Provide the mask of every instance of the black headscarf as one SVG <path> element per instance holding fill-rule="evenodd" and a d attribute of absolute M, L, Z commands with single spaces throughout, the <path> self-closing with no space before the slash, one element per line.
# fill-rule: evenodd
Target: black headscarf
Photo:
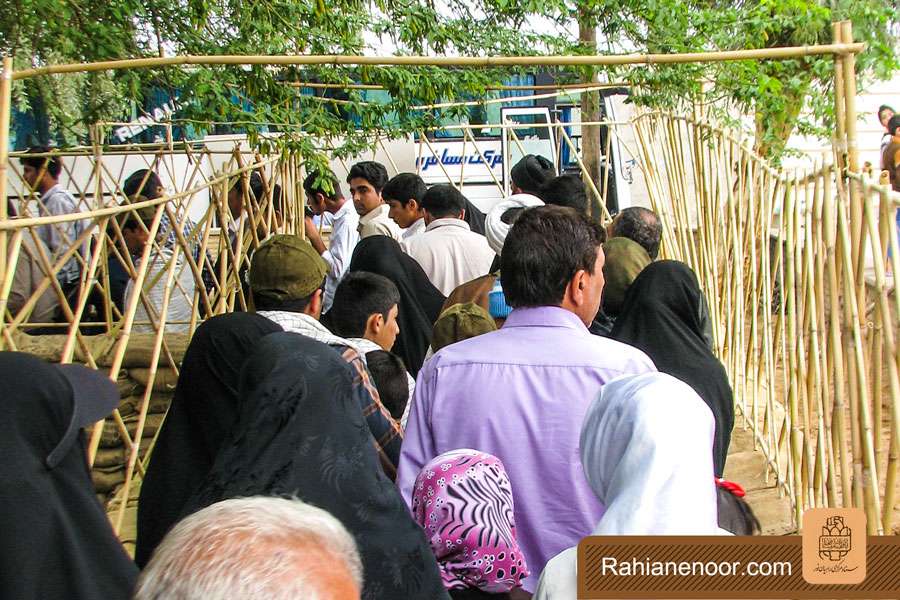
<path fill-rule="evenodd" d="M 401 294 L 397 321 L 401 330 L 391 351 L 402 358 L 410 373 L 415 377 L 422 365 L 430 343 L 432 328 L 440 314 L 445 298 L 430 281 L 420 265 L 403 251 L 395 240 L 386 236 L 371 236 L 360 241 L 355 248 L 348 272 L 365 271 L 388 277 L 396 286 Z"/>
<path fill-rule="evenodd" d="M 255 313 L 232 313 L 210 318 L 197 329 L 185 354 L 173 400 L 155 445 L 141 489 L 137 527 L 136 561 L 142 568 L 149 561 L 153 551 L 180 516 L 184 505 L 208 472 L 224 438 L 233 427 L 239 408 L 238 390 L 240 369 L 255 343 L 265 335 L 282 330 L 277 324 Z"/>
<path fill-rule="evenodd" d="M 310 338 L 290 333 L 277 333 L 267 336 L 255 346 L 242 371 L 240 390 L 242 405 L 238 422 L 223 444 L 205 481 L 185 508 L 185 515 L 224 499 L 257 495 L 287 497 L 295 496 L 336 516 L 355 538 L 364 568 L 364 599 L 377 600 L 447 598 L 430 546 L 426 542 L 423 531 L 415 524 L 395 485 L 380 470 L 371 435 L 353 395 L 362 391 L 353 385 L 353 370 L 335 350 Z"/>
<path fill-rule="evenodd" d="M 63 438 L 69 426 L 74 405 L 73 389 L 66 379 L 51 365 L 31 355 L 4 351 L 0 356 L 0 380 L 2 387 L 0 410 L 0 528 L 3 540 L 0 550 L 0 597 L 21 600 L 52 598 L 70 598 L 78 600 L 123 600 L 130 598 L 138 571 L 112 530 L 108 519 L 96 497 L 86 459 L 82 434 L 51 470 L 45 460 Z"/>
<path fill-rule="evenodd" d="M 704 340 L 702 324 L 700 320 L 702 294 L 695 274 L 687 265 L 678 261 L 666 260 L 652 263 L 645 268 L 629 287 L 620 313 L 611 332 L 612 338 L 634 346 L 645 352 L 654 362 L 658 370 L 669 374 L 689 384 L 707 404 L 715 417 L 716 429 L 713 451 L 716 475 L 721 476 L 724 468 L 734 421 L 734 408 L 732 392 L 725 369 Z"/>
<path fill-rule="evenodd" d="M 466 203 L 464 217 L 465 222 L 469 225 L 471 231 L 485 236 L 486 227 L 485 229 L 486 214 L 479 210 L 471 201 L 466 198 Z"/>

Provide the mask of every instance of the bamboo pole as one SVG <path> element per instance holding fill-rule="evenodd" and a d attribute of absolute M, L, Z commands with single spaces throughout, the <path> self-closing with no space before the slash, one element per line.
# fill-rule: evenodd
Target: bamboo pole
<path fill-rule="evenodd" d="M 882 322 L 882 334 L 884 341 L 884 351 L 890 357 L 897 357 L 897 351 L 886 286 L 884 263 L 877 258 L 874 262 L 878 308 Z M 900 374 L 896 360 L 888 360 L 888 378 L 891 394 L 892 416 L 892 433 L 891 446 L 897 448 L 900 444 Z M 873 253 L 877 254 L 881 247 L 877 232 L 871 198 L 867 197 L 864 201 L 864 213 L 872 244 Z M 879 533 L 891 533 L 894 490 L 888 487 L 885 491 L 885 500 Z M 881 414 L 880 406 L 883 402 L 879 386 L 873 399 L 878 408 L 877 415 L 880 420 Z M 873 483 L 875 497 L 879 495 L 877 472 L 876 467 L 876 476 Z M 881 195 L 882 205 L 888 201 L 884 188 Z M 880 436 L 880 422 L 875 433 Z M 879 380 L 881 364 L 877 365 Z M 880 445 L 878 437 L 873 436 L 874 440 Z M 877 459 L 873 457 L 877 467 Z"/>
<path fill-rule="evenodd" d="M 8 219 L 7 208 L 7 166 L 9 154 L 9 135 L 11 108 L 11 86 L 13 74 L 13 64 L 12 57 L 4 56 L 2 70 L 0 77 L 0 224 L 5 225 Z M 0 228 L 0 281 L 5 282 L 7 278 L 7 245 L 8 241 L 6 230 Z M 0 327 L 6 310 L 8 292 L 0 297 Z M 0 338 L 0 350 L 5 349 L 5 339 Z M 11 263 L 10 267 L 15 268 L 15 263 Z"/>
<path fill-rule="evenodd" d="M 482 57 L 383 56 L 307 55 L 246 55 L 182 56 L 143 58 L 56 65 L 18 71 L 12 75 L 15 80 L 43 75 L 188 65 L 342 65 L 472 67 L 517 66 L 575 66 L 676 64 L 698 62 L 717 62 L 737 60 L 765 60 L 859 53 L 865 49 L 865 44 L 839 44 L 693 53 L 661 54 L 639 54 L 584 56 L 505 56 Z"/>

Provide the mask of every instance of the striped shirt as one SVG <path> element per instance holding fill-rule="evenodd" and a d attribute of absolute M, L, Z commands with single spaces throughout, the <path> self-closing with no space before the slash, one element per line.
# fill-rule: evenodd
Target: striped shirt
<path fill-rule="evenodd" d="M 257 311 L 261 316 L 265 317 L 279 325 L 286 331 L 306 336 L 331 346 L 340 352 L 344 359 L 354 370 L 354 389 L 360 392 L 355 394 L 360 402 L 362 413 L 373 437 L 375 448 L 385 473 L 392 480 L 396 479 L 396 471 L 403 437 L 402 430 L 381 402 L 380 397 L 361 356 L 362 352 L 350 341 L 334 335 L 314 318 L 306 314 L 281 311 Z"/>

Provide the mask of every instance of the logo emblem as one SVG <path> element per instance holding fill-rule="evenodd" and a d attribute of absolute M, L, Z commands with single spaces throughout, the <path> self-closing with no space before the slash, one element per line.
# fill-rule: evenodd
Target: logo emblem
<path fill-rule="evenodd" d="M 802 552 L 802 568 L 804 580 L 811 584 L 859 584 L 865 579 L 866 567 L 866 517 L 863 509 L 816 508 L 805 511 L 803 517 Z"/>
<path fill-rule="evenodd" d="M 845 558 L 852 548 L 852 542 L 851 529 L 844 524 L 843 517 L 839 516 L 834 516 L 827 519 L 826 524 L 822 527 L 819 539 L 819 554 L 820 558 L 836 562 Z"/>

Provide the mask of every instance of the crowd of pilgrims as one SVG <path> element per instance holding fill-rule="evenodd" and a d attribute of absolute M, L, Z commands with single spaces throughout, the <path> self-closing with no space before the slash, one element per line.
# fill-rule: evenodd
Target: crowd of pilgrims
<path fill-rule="evenodd" d="M 311 176 L 303 183 L 310 209 L 305 238 L 274 234 L 257 247 L 243 276 L 253 310 L 210 317 L 196 329 L 184 356 L 175 393 L 141 482 L 134 561 L 124 552 L 92 490 L 83 428 L 111 413 L 120 398 L 115 383 L 85 366 L 49 364 L 25 353 L 0 352 L 5 391 L 0 416 L 3 547 L 0 553 L 0 596 L 6 598 L 271 599 L 568 599 L 576 597 L 576 546 L 585 535 L 751 535 L 760 529 L 737 484 L 722 479 L 734 418 L 732 393 L 725 370 L 713 352 L 709 308 L 693 271 L 683 262 L 658 259 L 662 224 L 652 211 L 635 207 L 621 210 L 606 230 L 590 218 L 586 188 L 577 176 L 556 176 L 549 161 L 529 154 L 512 169 L 513 194 L 484 215 L 451 185 L 426 186 L 414 173 L 389 177 L 378 162 L 359 162 L 348 171 L 349 200 L 335 177 Z M 326 245 L 315 222 L 324 219 L 332 229 Z M 236 218 L 242 209 L 238 194 L 228 202 Z M 236 238 L 243 220 L 227 232 Z"/>

